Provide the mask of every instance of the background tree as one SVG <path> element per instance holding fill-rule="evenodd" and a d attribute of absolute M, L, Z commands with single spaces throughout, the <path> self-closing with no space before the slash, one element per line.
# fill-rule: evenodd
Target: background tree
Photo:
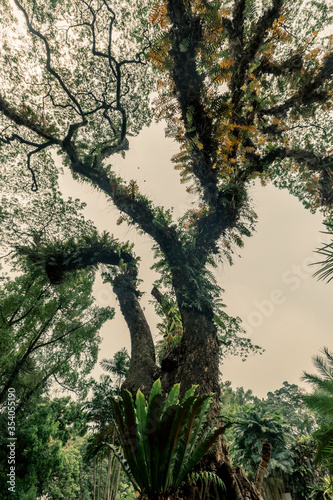
<path fill-rule="evenodd" d="M 154 240 L 165 287 L 176 301 L 182 324 L 182 339 L 163 358 L 160 372 L 166 393 L 176 382 L 182 381 L 182 392 L 198 382 L 201 393 L 215 392 L 215 418 L 219 413 L 219 346 L 215 316 L 219 291 L 208 268 L 219 258 L 230 260 L 234 245 L 243 246 L 243 237 L 252 234 L 256 216 L 247 190 L 255 178 L 265 183 L 270 179 L 299 197 L 308 208 L 330 208 L 332 201 L 331 153 L 327 152 L 332 135 L 330 114 L 333 57 L 328 40 L 318 40 L 318 30 L 331 21 L 325 1 L 313 3 L 306 8 L 299 2 L 280 0 L 260 4 L 243 0 L 228 3 L 173 0 L 156 2 L 151 10 L 150 22 L 156 31 L 152 36 L 144 28 L 151 5 L 138 2 L 133 24 L 128 21 L 130 13 L 123 4 L 60 0 L 48 4 L 14 0 L 26 24 L 26 32 L 19 35 L 26 50 L 23 57 L 13 45 L 19 36 L 9 29 L 12 11 L 6 0 L 1 3 L 6 32 L 6 45 L 1 57 L 3 86 L 0 101 L 2 120 L 1 145 L 7 164 L 14 160 L 22 169 L 24 156 L 34 191 L 38 188 L 40 171 L 47 172 L 55 167 L 50 153 L 55 148 L 76 179 L 87 181 L 106 195 L 123 214 L 128 223 L 135 225 Z M 173 159 L 183 179 L 193 182 L 189 189 L 196 193 L 198 204 L 177 221 L 173 220 L 171 211 L 155 206 L 140 191 L 136 182 L 123 183 L 106 160 L 113 154 L 127 150 L 127 135 L 137 132 L 149 119 L 146 111 L 152 73 L 144 55 L 148 47 L 150 59 L 159 71 L 160 96 L 156 104 L 156 114 L 168 120 L 168 133 L 181 143 L 181 152 Z M 83 238 L 85 243 L 77 239 L 56 253 L 58 259 L 52 262 L 50 248 L 24 250 L 32 261 L 43 260 L 53 283 L 61 281 L 67 272 L 102 262 L 110 267 L 106 277 L 112 284 L 131 334 L 131 364 L 125 384 L 132 392 L 139 386 L 147 392 L 159 374 L 151 332 L 139 302 L 136 261 L 129 251 L 104 238 L 91 241 Z M 226 447 L 222 446 L 216 455 L 218 471 L 226 484 L 228 498 L 259 498 L 258 492 L 229 462 Z M 106 254 L 111 259 L 106 262 L 101 258 Z"/>
<path fill-rule="evenodd" d="M 8 491 L 6 487 L 8 476 L 7 450 L 5 446 L 1 447 L 0 474 L 1 482 L 4 486 L 1 492 L 1 498 L 6 499 L 10 498 L 28 500 L 33 500 L 42 494 L 51 478 L 57 476 L 63 467 L 64 455 L 62 448 L 68 442 L 69 438 L 86 432 L 86 423 L 78 403 L 70 402 L 69 398 L 54 399 L 52 400 L 48 397 L 34 394 L 25 407 L 25 412 L 20 412 L 16 417 L 16 435 L 17 439 L 15 452 L 17 458 L 15 471 L 16 475 L 16 485 L 14 493 Z M 7 443 L 7 414 L 3 412 L 0 416 L 1 424 L 1 439 L 2 443 Z M 75 488 L 73 484 L 70 488 Z"/>
<path fill-rule="evenodd" d="M 332 452 L 333 438 L 333 353 L 325 346 L 322 351 L 322 355 L 319 355 L 313 358 L 314 364 L 318 371 L 318 375 L 310 374 L 305 372 L 303 376 L 303 380 L 307 381 L 313 386 L 314 390 L 312 394 L 303 396 L 304 401 L 308 407 L 317 412 L 317 422 L 319 426 L 314 435 L 318 445 L 318 459 L 329 467 L 331 476 L 333 472 L 333 456 Z"/>
<path fill-rule="evenodd" d="M 56 381 L 66 387 L 79 392 L 86 391 L 86 377 L 91 371 L 97 360 L 99 341 L 98 332 L 102 324 L 113 316 L 112 308 L 99 308 L 93 305 L 91 294 L 93 279 L 91 272 L 83 272 L 75 277 L 75 283 L 67 283 L 66 286 L 54 289 L 45 277 L 37 271 L 29 271 L 5 284 L 0 291 L 0 332 L 2 348 L 0 357 L 2 369 L 0 376 L 0 402 L 3 403 L 7 397 L 7 390 L 11 387 L 16 389 L 18 409 L 22 407 L 35 391 L 46 388 L 51 381 Z"/>
<path fill-rule="evenodd" d="M 288 431 L 290 430 L 283 420 L 283 417 L 278 413 L 273 413 L 262 408 L 259 409 L 251 408 L 244 408 L 242 412 L 237 415 L 238 421 L 235 425 L 233 430 L 235 438 L 233 449 L 233 453 L 236 459 L 237 463 L 242 463 L 249 475 L 259 484 L 258 475 L 266 444 L 270 446 L 270 452 L 263 471 L 263 477 L 261 478 L 260 491 L 264 475 L 279 476 L 282 472 L 291 474 L 293 463 L 291 454 L 287 447 Z"/>
<path fill-rule="evenodd" d="M 323 482 L 329 470 L 316 462 L 317 449 L 315 438 L 317 426 L 315 413 L 303 403 L 304 393 L 297 385 L 284 382 L 282 387 L 273 392 L 269 392 L 265 398 L 261 399 L 255 396 L 251 390 L 245 391 L 242 387 L 232 390 L 230 383 L 223 383 L 221 390 L 222 409 L 226 417 L 237 424 L 227 429 L 227 440 L 231 445 L 231 456 L 232 460 L 242 465 L 249 476 L 255 478 L 261 459 L 262 443 L 265 438 L 273 445 L 271 456 L 263 481 L 261 493 L 265 500 L 280 500 L 283 493 L 290 492 L 292 497 L 302 499 L 313 498 L 322 499 L 324 489 Z"/>
<path fill-rule="evenodd" d="M 104 443 L 117 443 L 113 423 L 113 416 L 110 404 L 110 396 L 118 394 L 117 381 L 122 373 L 126 372 L 126 362 L 128 355 L 121 350 L 108 364 L 118 368 L 115 384 L 107 374 L 100 381 L 91 384 L 92 394 L 75 401 L 68 396 L 59 398 L 47 396 L 48 387 L 42 387 L 32 393 L 29 399 L 24 400 L 23 411 L 18 411 L 16 415 L 17 458 L 16 491 L 14 496 L 4 488 L 0 495 L 0 499 L 15 498 L 30 500 L 43 496 L 56 500 L 63 499 L 102 500 L 129 499 L 133 498 L 134 491 L 126 475 L 120 468 L 119 463 L 112 451 L 105 447 Z M 0 482 L 5 485 L 7 480 L 7 448 L 1 447 Z M 0 438 L 3 443 L 7 443 L 7 415 L 5 411 L 0 414 L 1 429 Z"/>

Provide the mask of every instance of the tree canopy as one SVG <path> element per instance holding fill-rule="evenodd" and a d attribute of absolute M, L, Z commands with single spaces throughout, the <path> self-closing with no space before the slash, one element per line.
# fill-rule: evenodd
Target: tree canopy
<path fill-rule="evenodd" d="M 256 179 L 264 185 L 270 181 L 296 195 L 309 210 L 321 209 L 329 215 L 333 200 L 332 161 L 332 83 L 333 63 L 332 38 L 322 36 L 322 28 L 333 21 L 326 1 L 264 0 L 260 2 L 249 0 L 220 1 L 180 0 L 125 2 L 102 0 L 53 0 L 48 3 L 32 0 L 2 0 L 0 5 L 3 27 L 3 49 L 1 53 L 0 134 L 2 181 L 7 191 L 17 193 L 13 209 L 2 208 L 1 217 L 16 221 L 32 192 L 49 202 L 57 195 L 57 178 L 62 167 L 68 168 L 76 180 L 87 182 L 103 193 L 122 213 L 120 221 L 134 226 L 153 240 L 156 261 L 154 266 L 161 277 L 153 294 L 165 314 L 168 328 L 172 307 L 178 324 L 179 341 L 168 347 L 158 365 L 151 330 L 141 305 L 138 275 L 139 259 L 131 246 L 106 233 L 100 235 L 79 217 L 72 235 L 69 225 L 59 236 L 48 237 L 43 230 L 29 232 L 27 242 L 15 242 L 15 251 L 44 272 L 53 285 L 61 286 L 73 271 L 105 264 L 104 280 L 112 285 L 131 335 L 131 362 L 124 386 L 132 392 L 139 388 L 146 394 L 159 376 L 166 394 L 176 382 L 181 382 L 182 395 L 195 383 L 201 394 L 215 392 L 212 419 L 219 417 L 219 353 L 229 345 L 228 326 L 221 315 L 221 289 L 216 284 L 211 268 L 221 261 L 230 261 L 235 247 L 244 245 L 244 237 L 252 235 L 257 217 L 248 189 Z M 126 183 L 112 168 L 112 154 L 126 154 L 130 138 L 151 122 L 152 115 L 167 122 L 166 134 L 179 143 L 180 151 L 171 159 L 196 204 L 175 221 L 171 210 L 153 204 L 135 180 Z M 217 468 L 232 498 L 261 498 L 256 488 L 230 464 L 227 450 L 222 439 Z M 10 223 L 6 225 L 8 237 L 16 236 Z M 149 106 L 152 91 L 156 91 L 153 106 Z"/>
<path fill-rule="evenodd" d="M 33 271 L 8 282 L 0 291 L 0 334 L 2 350 L 0 356 L 2 369 L 0 376 L 0 404 L 3 404 L 7 396 L 7 389 L 15 387 L 17 395 L 17 412 L 37 390 L 45 389 L 53 379 L 74 391 L 85 394 L 86 377 L 91 371 L 97 360 L 99 341 L 98 332 L 102 324 L 113 316 L 113 310 L 109 308 L 100 308 L 92 306 L 91 292 L 93 281 L 90 273 L 86 271 L 81 272 L 81 276 L 76 275 L 74 285 L 56 289 L 52 288 L 46 278 L 37 271 Z"/>

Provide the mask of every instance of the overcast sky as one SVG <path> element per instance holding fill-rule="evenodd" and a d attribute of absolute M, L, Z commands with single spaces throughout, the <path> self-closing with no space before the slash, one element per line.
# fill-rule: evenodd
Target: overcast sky
<path fill-rule="evenodd" d="M 324 230 L 321 214 L 312 214 L 303 208 L 300 202 L 286 191 L 281 191 L 271 186 L 266 187 L 254 186 L 251 192 L 259 219 L 254 236 L 246 239 L 240 258 L 235 257 L 234 266 L 221 265 L 217 271 L 218 281 L 225 290 L 224 297 L 228 314 L 241 317 L 247 331 L 253 342 L 265 348 L 265 354 L 252 356 L 246 363 L 235 357 L 228 358 L 222 368 L 223 380 L 231 380 L 233 387 L 243 386 L 261 397 L 280 387 L 284 381 L 299 384 L 303 370 L 314 371 L 311 359 L 324 346 L 331 348 L 333 317 L 332 293 L 333 285 L 317 281 L 312 275 L 315 269 L 308 264 L 318 259 L 314 251 L 327 236 L 319 233 Z M 195 199 L 185 191 L 186 186 L 181 185 L 169 159 L 177 150 L 177 146 L 169 139 L 165 139 L 163 124 L 154 124 L 130 141 L 130 149 L 124 161 L 119 154 L 111 159 L 114 169 L 126 180 L 137 179 L 142 192 L 158 204 L 173 209 L 176 218 L 191 207 Z M 141 278 L 145 280 L 141 287 L 146 293 L 143 301 L 153 334 L 157 336 L 156 321 L 152 307 L 148 303 L 153 280 L 157 277 L 149 268 L 153 263 L 152 241 L 149 236 L 138 236 L 134 228 L 130 228 L 124 223 L 117 227 L 116 222 L 120 214 L 103 194 L 96 192 L 86 184 L 79 184 L 66 173 L 61 179 L 61 188 L 65 196 L 78 197 L 87 202 L 86 216 L 94 221 L 99 230 L 106 230 L 121 239 L 135 242 L 135 253 L 143 258 L 140 267 Z M 100 358 L 111 358 L 115 352 L 124 346 L 130 348 L 129 333 L 118 309 L 115 318 L 103 327 Z M 110 286 L 97 278 L 95 292 L 97 303 L 102 306 L 110 305 L 117 306 Z M 98 366 L 93 373 L 97 378 L 102 371 Z"/>

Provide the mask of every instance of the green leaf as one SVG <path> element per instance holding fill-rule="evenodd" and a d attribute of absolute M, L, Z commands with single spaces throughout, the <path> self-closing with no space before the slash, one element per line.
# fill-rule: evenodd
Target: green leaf
<path fill-rule="evenodd" d="M 152 400 L 156 394 L 161 394 L 162 390 L 161 386 L 161 382 L 160 379 L 157 379 L 154 383 L 151 389 L 150 395 L 149 398 L 148 409 Z"/>
<path fill-rule="evenodd" d="M 195 392 L 198 387 L 198 385 L 194 385 L 187 391 L 186 392 L 182 401 L 182 404 L 184 404 L 188 398 L 193 397 Z"/>
<path fill-rule="evenodd" d="M 141 493 L 153 496 L 164 494 L 171 489 L 177 487 L 225 428 L 215 429 L 209 426 L 206 419 L 211 403 L 211 395 L 198 397 L 194 396 L 196 387 L 192 387 L 185 395 L 181 404 L 178 399 L 180 387 L 177 383 L 171 390 L 162 411 L 162 398 L 160 381 L 156 381 L 151 391 L 147 409 L 144 396 L 140 390 L 137 392 L 135 406 L 131 394 L 124 390 L 123 397 L 122 410 L 117 402 L 113 401 L 115 418 L 124 452 L 125 457 L 135 482 L 141 489 Z"/>
<path fill-rule="evenodd" d="M 164 407 L 162 415 L 163 415 L 170 405 L 176 405 L 179 401 L 180 384 L 175 384 L 171 390 L 166 401 Z"/>
<path fill-rule="evenodd" d="M 150 480 L 151 461 L 150 452 L 146 431 L 146 422 L 147 416 L 146 403 L 145 398 L 142 392 L 138 389 L 136 397 L 136 410 L 137 432 L 137 442 L 138 460 L 142 463 L 143 479 L 145 484 L 149 486 Z"/>

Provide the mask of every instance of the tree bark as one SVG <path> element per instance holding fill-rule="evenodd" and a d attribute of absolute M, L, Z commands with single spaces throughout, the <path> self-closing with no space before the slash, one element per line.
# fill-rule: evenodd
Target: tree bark
<path fill-rule="evenodd" d="M 214 399 L 218 400 L 220 390 L 218 377 L 219 371 L 219 350 L 216 326 L 207 316 L 196 311 L 181 310 L 183 329 L 183 334 L 181 342 L 171 350 L 167 352 L 162 361 L 161 368 L 162 372 L 161 376 L 162 386 L 166 392 L 169 392 L 172 386 L 176 383 L 181 383 L 181 397 L 193 385 L 198 385 L 198 394 L 214 393 Z"/>
<path fill-rule="evenodd" d="M 117 496 L 118 488 L 119 488 L 120 476 L 121 468 L 121 464 L 116 461 L 115 464 L 115 475 L 114 486 L 112 490 L 112 495 L 111 500 L 116 500 Z"/>
<path fill-rule="evenodd" d="M 150 329 L 138 299 L 139 294 L 135 288 L 128 274 L 119 274 L 114 280 L 113 285 L 113 289 L 117 296 L 120 304 L 121 311 L 129 328 L 131 340 L 131 359 L 128 374 L 125 381 L 122 386 L 122 389 L 128 389 L 134 396 L 139 388 L 145 395 L 149 394 L 152 385 L 159 375 L 159 370 L 155 361 L 155 349 Z"/>
<path fill-rule="evenodd" d="M 93 486 L 94 484 L 93 491 L 93 499 L 96 500 L 96 485 L 97 467 L 97 459 L 95 455 L 93 462 Z"/>
<path fill-rule="evenodd" d="M 213 424 L 217 426 L 221 425 L 219 397 L 220 393 L 219 378 L 219 347 L 216 326 L 212 318 L 197 311 L 182 310 L 183 334 L 181 342 L 167 353 L 162 361 L 161 368 L 161 379 L 163 388 L 167 394 L 175 383 L 181 383 L 181 397 L 193 385 L 199 385 L 198 394 L 215 393 L 210 417 Z M 216 473 L 222 480 L 227 488 L 225 492 L 219 492 L 221 500 L 263 500 L 256 486 L 248 480 L 240 467 L 233 467 L 230 462 L 228 448 L 224 436 L 221 436 L 211 452 L 207 454 L 199 465 L 199 470 L 208 470 Z M 212 486 L 205 496 L 207 499 L 216 500 L 216 490 Z"/>
<path fill-rule="evenodd" d="M 266 440 L 265 440 L 262 445 L 261 460 L 259 465 L 258 468 L 255 479 L 255 484 L 259 492 L 261 490 L 263 482 L 271 456 L 272 448 L 271 444 Z"/>
<path fill-rule="evenodd" d="M 109 449 L 108 460 L 107 474 L 106 477 L 104 495 L 103 500 L 108 500 L 110 488 L 111 474 L 112 458 L 112 451 L 113 450 Z"/>

